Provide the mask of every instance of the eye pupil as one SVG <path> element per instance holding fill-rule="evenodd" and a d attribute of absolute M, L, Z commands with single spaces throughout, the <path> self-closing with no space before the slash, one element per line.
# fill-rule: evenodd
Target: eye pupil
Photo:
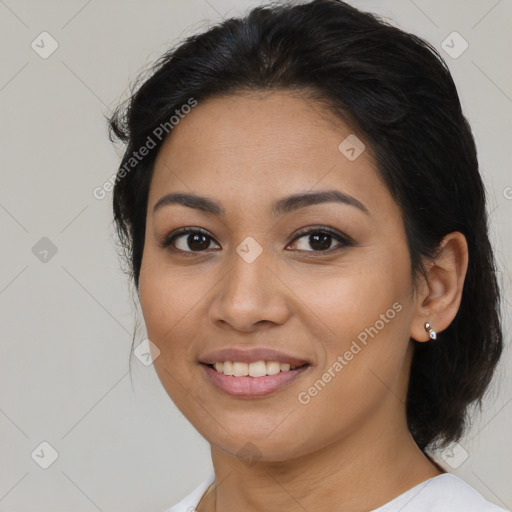
<path fill-rule="evenodd" d="M 192 250 L 203 250 L 208 248 L 209 243 L 208 238 L 203 234 L 199 233 L 190 234 L 187 238 L 187 243 L 188 247 Z"/>
<path fill-rule="evenodd" d="M 310 235 L 309 240 L 311 247 L 318 249 L 329 249 L 331 244 L 331 235 L 326 233 L 319 233 Z"/>

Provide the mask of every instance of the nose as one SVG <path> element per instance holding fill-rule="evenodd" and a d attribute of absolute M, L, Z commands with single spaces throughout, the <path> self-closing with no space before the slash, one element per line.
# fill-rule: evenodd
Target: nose
<path fill-rule="evenodd" d="M 249 263 L 236 253 L 234 253 L 230 263 L 230 268 L 216 288 L 217 292 L 211 304 L 210 311 L 211 321 L 216 325 L 223 328 L 230 328 L 240 332 L 249 333 L 259 329 L 273 325 L 283 325 L 289 317 L 291 310 L 289 299 L 289 290 L 281 280 L 276 265 L 272 265 L 272 257 L 264 251 L 256 260 Z"/>

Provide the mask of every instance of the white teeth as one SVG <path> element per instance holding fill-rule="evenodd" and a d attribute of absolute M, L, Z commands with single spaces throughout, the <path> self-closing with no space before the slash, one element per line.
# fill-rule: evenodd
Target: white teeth
<path fill-rule="evenodd" d="M 267 370 L 265 361 L 257 361 L 259 362 L 250 363 L 248 366 L 248 372 L 251 377 L 261 377 L 266 375 L 267 374 Z"/>
<path fill-rule="evenodd" d="M 222 372 L 226 375 L 234 375 L 234 372 L 233 363 L 229 361 L 227 361 L 223 363 L 223 370 Z"/>
<path fill-rule="evenodd" d="M 240 377 L 247 376 L 256 377 L 261 377 L 267 375 L 274 375 L 280 372 L 286 372 L 298 368 L 287 363 L 280 363 L 276 361 L 269 361 L 267 362 L 263 360 L 251 363 L 227 361 L 214 363 L 214 367 L 216 371 L 225 375 Z"/>
<path fill-rule="evenodd" d="M 248 376 L 249 372 L 249 365 L 248 363 L 240 362 L 233 362 L 233 369 L 234 371 L 233 375 L 237 377 L 242 376 Z"/>
<path fill-rule="evenodd" d="M 280 371 L 280 366 L 279 362 L 271 361 L 266 363 L 266 373 L 269 375 L 278 374 Z"/>

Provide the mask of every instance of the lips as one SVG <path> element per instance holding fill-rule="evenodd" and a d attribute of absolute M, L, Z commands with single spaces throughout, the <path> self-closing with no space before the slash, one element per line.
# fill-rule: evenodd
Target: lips
<path fill-rule="evenodd" d="M 200 359 L 200 365 L 207 380 L 211 384 L 219 391 L 237 398 L 254 398 L 267 396 L 286 388 L 294 381 L 311 370 L 311 362 L 306 359 L 268 347 L 230 347 L 204 354 Z"/>
<path fill-rule="evenodd" d="M 225 375 L 216 371 L 206 364 L 201 364 L 200 366 L 207 381 L 219 391 L 236 398 L 247 399 L 264 397 L 285 389 L 302 376 L 309 373 L 311 369 L 310 365 L 306 364 L 294 370 L 286 371 L 281 371 L 277 374 L 258 377 L 244 376 L 238 377 Z"/>

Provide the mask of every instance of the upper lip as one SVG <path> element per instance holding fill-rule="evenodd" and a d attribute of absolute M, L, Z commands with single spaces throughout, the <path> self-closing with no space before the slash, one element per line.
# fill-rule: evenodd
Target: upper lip
<path fill-rule="evenodd" d="M 200 358 L 200 362 L 207 364 L 213 364 L 217 362 L 222 362 L 229 361 L 250 363 L 260 361 L 276 361 L 280 363 L 287 363 L 293 366 L 300 366 L 311 363 L 306 360 L 278 350 L 274 348 L 263 347 L 229 347 L 207 353 Z"/>

